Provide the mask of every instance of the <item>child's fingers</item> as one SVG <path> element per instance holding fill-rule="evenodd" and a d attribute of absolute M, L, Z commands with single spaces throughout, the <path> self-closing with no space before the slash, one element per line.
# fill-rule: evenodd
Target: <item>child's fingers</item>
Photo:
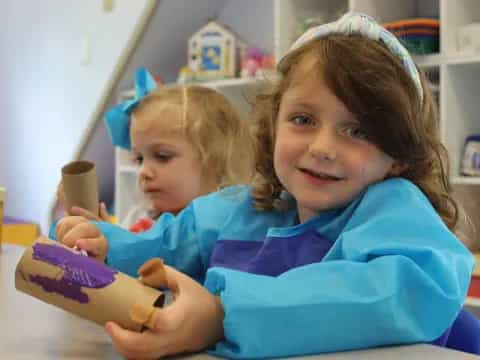
<path fill-rule="evenodd" d="M 126 358 L 131 359 L 138 358 L 139 355 L 137 351 L 136 343 L 137 341 L 133 335 L 131 331 L 124 329 L 118 325 L 114 322 L 107 322 L 105 325 L 105 329 L 107 333 L 111 338 L 115 348 L 118 353 Z"/>
<path fill-rule="evenodd" d="M 62 218 L 56 225 L 55 232 L 55 236 L 58 241 L 61 242 L 64 236 L 69 229 L 68 225 L 66 223 L 66 219 L 68 218 Z"/>
<path fill-rule="evenodd" d="M 107 333 L 111 338 L 116 351 L 123 356 L 129 359 L 157 359 L 167 354 L 165 350 L 165 340 L 157 334 L 149 332 L 138 333 L 124 329 L 114 322 L 107 322 L 105 325 L 105 329 Z"/>
<path fill-rule="evenodd" d="M 102 235 L 90 237 L 82 237 L 81 239 L 77 240 L 75 244 L 79 249 L 87 251 L 88 254 L 103 262 L 106 257 L 108 244 L 106 240 Z"/>
<path fill-rule="evenodd" d="M 186 300 L 182 294 L 182 284 L 184 281 L 187 285 L 195 281 L 170 266 L 165 265 L 163 266 L 165 273 L 166 287 L 171 290 L 175 298 L 175 301 L 167 307 L 160 309 L 156 308 L 155 307 L 148 322 L 154 326 L 149 328 L 164 331 L 172 331 L 180 327 L 186 320 L 186 314 L 184 306 Z"/>
<path fill-rule="evenodd" d="M 158 330 L 164 332 L 169 332 L 177 330 L 186 320 L 186 314 L 183 307 L 178 303 L 173 302 L 172 304 L 162 309 L 154 308 L 151 314 L 149 321 L 144 325 L 154 330 Z"/>
<path fill-rule="evenodd" d="M 109 221 L 110 215 L 108 212 L 107 208 L 104 202 L 102 202 L 99 207 L 99 211 L 100 219 L 103 221 Z"/>
<path fill-rule="evenodd" d="M 69 229 L 66 234 L 59 240 L 64 244 L 70 247 L 75 246 L 78 240 L 84 238 L 90 238 L 100 236 L 100 232 L 96 226 L 90 223 L 83 218 L 80 218 L 85 220 L 78 223 Z"/>
<path fill-rule="evenodd" d="M 73 206 L 70 211 L 71 215 L 77 216 L 81 216 L 89 220 L 92 220 L 97 221 L 101 220 L 97 215 L 93 213 L 88 210 L 77 206 Z"/>
<path fill-rule="evenodd" d="M 154 287 L 165 287 L 171 290 L 174 295 L 179 292 L 178 280 L 183 278 L 187 276 L 171 267 L 164 264 L 162 259 L 158 258 L 152 258 L 146 262 L 139 268 L 138 273 L 140 275 L 139 280 L 145 284 Z"/>
<path fill-rule="evenodd" d="M 191 278 L 181 272 L 170 266 L 166 265 L 164 265 L 165 275 L 167 284 L 166 285 L 167 288 L 171 290 L 174 295 L 176 295 L 179 293 L 182 282 L 186 281 L 189 282 L 193 281 Z"/>
<path fill-rule="evenodd" d="M 158 258 L 153 258 L 144 263 L 138 270 L 138 274 L 140 275 L 139 279 L 141 282 L 154 288 L 165 287 L 168 285 L 166 277 L 166 274 L 162 259 Z"/>
<path fill-rule="evenodd" d="M 82 217 L 65 217 L 58 222 L 56 226 L 55 233 L 57 240 L 61 242 L 70 247 L 74 247 L 74 243 L 65 243 L 64 239 L 66 234 L 73 228 L 77 225 L 87 220 Z"/>
<path fill-rule="evenodd" d="M 72 227 L 68 225 L 69 222 L 68 217 L 64 217 L 66 218 L 62 218 L 56 225 L 55 230 L 55 235 L 57 239 L 57 240 L 61 241 L 64 236 L 66 233 L 66 232 Z"/>
<path fill-rule="evenodd" d="M 139 325 L 145 326 L 151 329 L 155 327 L 152 325 L 151 321 L 154 309 L 154 307 L 139 303 L 135 303 L 130 307 L 129 312 L 129 318 L 134 322 Z"/>
<path fill-rule="evenodd" d="M 82 216 L 86 218 L 87 219 L 97 221 L 108 221 L 110 216 L 110 215 L 107 210 L 105 203 L 101 202 L 103 203 L 99 203 L 99 215 L 95 214 L 88 210 L 77 206 L 72 207 L 70 213 L 71 211 L 71 215 Z"/>
<path fill-rule="evenodd" d="M 153 330 L 159 330 L 163 332 L 167 332 L 174 331 L 180 327 L 185 321 L 185 313 L 175 307 L 175 303 L 167 307 L 162 309 L 144 304 L 136 303 L 129 310 L 129 316 L 132 321 Z"/>
<path fill-rule="evenodd" d="M 172 331 L 178 328 L 185 320 L 185 313 L 182 306 L 182 299 L 174 301 L 171 305 L 162 309 L 157 308 L 140 304 L 135 304 L 130 310 L 129 314 L 132 320 L 142 324 L 151 329 L 157 329 L 163 331 Z M 171 290 L 175 297 L 178 297 L 180 290 L 178 283 L 187 279 L 187 281 L 193 281 L 180 272 L 171 267 L 164 265 L 162 260 L 158 258 L 152 258 L 141 266 L 138 272 L 140 276 L 140 281 L 153 287 L 165 286 Z"/>

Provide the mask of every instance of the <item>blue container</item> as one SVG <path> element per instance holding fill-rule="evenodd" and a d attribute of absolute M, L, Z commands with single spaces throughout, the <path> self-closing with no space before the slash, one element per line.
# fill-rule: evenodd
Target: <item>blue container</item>
<path fill-rule="evenodd" d="M 472 135 L 467 137 L 465 142 L 464 151 L 461 167 L 461 174 L 468 176 L 480 176 L 480 135 Z"/>

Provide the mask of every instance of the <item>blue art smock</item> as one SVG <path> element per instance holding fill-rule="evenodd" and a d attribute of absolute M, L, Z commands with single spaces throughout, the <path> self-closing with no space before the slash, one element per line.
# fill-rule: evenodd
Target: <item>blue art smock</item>
<path fill-rule="evenodd" d="M 225 339 L 214 346 L 211 353 L 229 358 L 279 357 L 366 348 L 382 345 L 427 342 L 437 339 L 448 329 L 461 309 L 469 285 L 473 262 L 473 256 L 445 225 L 423 193 L 412 182 L 396 178 L 372 185 L 344 208 L 327 211 L 301 224 L 297 224 L 297 210 L 258 212 L 253 206 L 249 187 L 230 188 L 197 199 L 176 216 L 163 214 L 149 231 L 136 235 L 109 223 L 96 223 L 109 241 L 108 264 L 133 276 L 144 262 L 153 257 L 161 257 L 168 264 L 202 282 L 209 291 L 220 296 L 225 315 L 223 324 Z"/>

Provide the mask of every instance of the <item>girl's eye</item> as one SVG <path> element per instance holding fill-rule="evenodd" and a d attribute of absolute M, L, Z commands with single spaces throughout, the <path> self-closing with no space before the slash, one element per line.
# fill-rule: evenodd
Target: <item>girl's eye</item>
<path fill-rule="evenodd" d="M 161 162 L 165 163 L 169 161 L 173 158 L 173 155 L 169 154 L 162 153 L 159 153 L 155 154 L 155 159 Z"/>
<path fill-rule="evenodd" d="M 314 125 L 314 121 L 311 117 L 304 115 L 297 115 L 293 117 L 292 117 L 290 121 L 294 124 L 300 126 L 310 126 Z"/>
<path fill-rule="evenodd" d="M 353 127 L 346 128 L 345 131 L 344 131 L 347 136 L 358 139 L 366 139 L 367 137 L 366 133 L 360 127 L 356 126 L 351 126 Z"/>
<path fill-rule="evenodd" d="M 143 156 L 139 154 L 135 154 L 133 157 L 133 160 L 134 164 L 139 165 L 141 165 L 143 162 Z"/>

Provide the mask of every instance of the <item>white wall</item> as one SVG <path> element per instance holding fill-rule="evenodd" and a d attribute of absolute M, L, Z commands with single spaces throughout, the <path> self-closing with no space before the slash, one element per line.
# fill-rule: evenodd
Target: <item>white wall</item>
<path fill-rule="evenodd" d="M 45 232 L 49 203 L 59 181 L 61 166 L 72 159 L 92 113 L 121 52 L 147 2 L 146 0 L 115 0 L 113 12 L 103 12 L 101 0 L 62 1 L 56 0 L 2 0 L 2 19 L 0 26 L 0 185 L 7 187 L 6 215 L 32 220 L 40 223 Z M 82 40 L 89 36 L 91 47 L 91 59 L 87 66 L 81 64 Z"/>

